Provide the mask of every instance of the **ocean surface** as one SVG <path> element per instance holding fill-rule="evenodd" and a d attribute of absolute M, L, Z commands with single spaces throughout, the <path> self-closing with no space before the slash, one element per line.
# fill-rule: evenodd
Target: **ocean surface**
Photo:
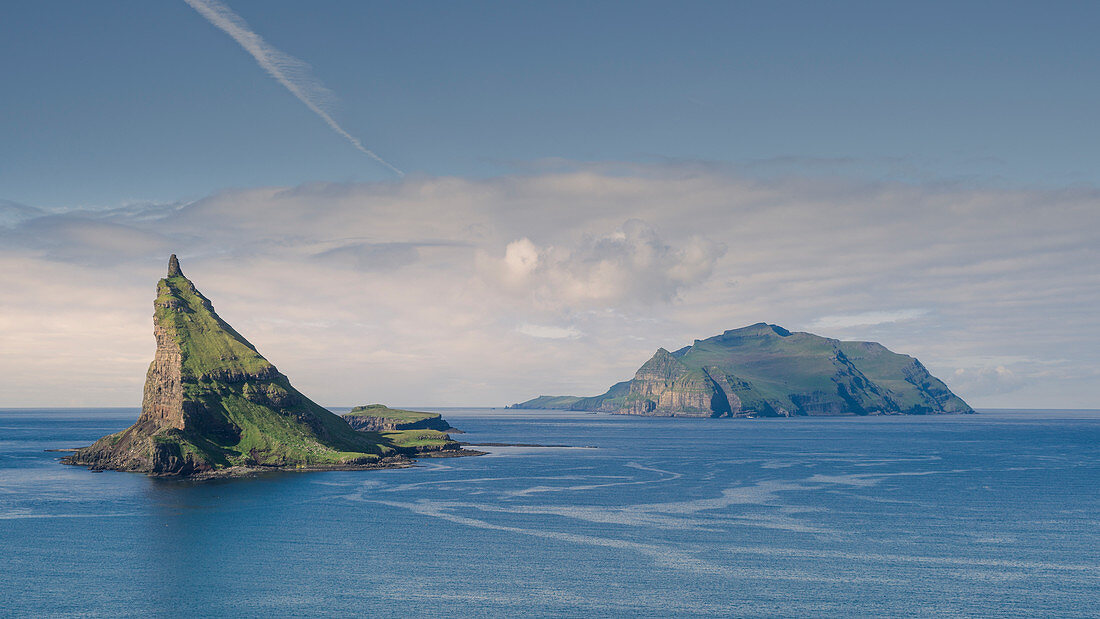
<path fill-rule="evenodd" d="M 0 616 L 110 616 L 520 616 L 936 616 L 1096 617 L 1100 612 L 1100 411 L 988 411 L 972 416 L 767 420 L 658 419 L 576 413 L 436 408 L 472 442 L 566 444 L 576 448 L 492 447 L 488 456 L 422 460 L 419 467 L 401 470 L 270 474 L 255 478 L 197 483 L 62 466 L 48 449 L 82 446 L 133 423 L 138 410 L 0 410 Z"/>

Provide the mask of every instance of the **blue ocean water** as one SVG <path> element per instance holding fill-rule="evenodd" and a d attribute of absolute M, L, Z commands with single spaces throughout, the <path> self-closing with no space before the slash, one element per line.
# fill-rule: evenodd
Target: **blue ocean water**
<path fill-rule="evenodd" d="M 137 410 L 8 410 L 0 412 L 0 615 L 285 616 L 353 615 L 462 616 L 1097 616 L 1100 604 L 1100 411 L 989 411 L 974 416 L 764 420 L 657 419 L 587 414 L 472 409 L 440 410 L 472 442 L 514 442 L 592 446 L 596 448 L 488 448 L 490 456 L 423 460 L 417 468 L 379 471 L 272 474 L 250 479 L 195 483 L 62 466 L 44 449 L 81 446 L 133 423 Z"/>

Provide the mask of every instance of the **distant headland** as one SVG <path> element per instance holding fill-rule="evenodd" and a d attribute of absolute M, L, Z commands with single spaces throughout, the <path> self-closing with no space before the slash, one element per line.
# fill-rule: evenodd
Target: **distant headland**
<path fill-rule="evenodd" d="M 660 348 L 635 374 L 633 379 L 617 383 L 604 394 L 591 397 L 563 396 L 542 396 L 514 405 L 509 408 L 590 411 L 652 416 L 701 417 L 760 417 L 972 413 L 973 409 L 935 377 L 914 357 L 898 354 L 875 342 L 841 341 L 801 332 L 792 333 L 776 325 L 760 323 L 722 333 L 672 352 Z"/>

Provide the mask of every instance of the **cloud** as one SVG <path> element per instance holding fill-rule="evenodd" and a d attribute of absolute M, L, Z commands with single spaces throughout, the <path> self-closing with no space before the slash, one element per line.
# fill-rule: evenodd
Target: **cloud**
<path fill-rule="evenodd" d="M 826 329 L 845 329 L 862 326 L 871 326 L 917 319 L 929 313 L 925 309 L 904 309 L 893 311 L 875 311 L 851 314 L 825 316 L 814 320 L 811 324 L 811 328 Z"/>
<path fill-rule="evenodd" d="M 352 243 L 314 254 L 313 258 L 337 266 L 343 266 L 361 270 L 387 270 L 399 268 L 416 262 L 419 258 L 419 253 L 416 244 L 408 243 Z"/>
<path fill-rule="evenodd" d="M 508 274 L 518 281 L 529 275 L 538 267 L 539 259 L 539 248 L 528 239 L 524 238 L 507 244 L 505 250 L 504 263 Z"/>
<path fill-rule="evenodd" d="M 957 389 L 962 389 L 973 397 L 994 396 L 1005 395 L 1019 390 L 1027 384 L 1025 378 L 1003 365 L 968 369 L 964 368 L 957 369 L 951 376 L 951 381 Z"/>
<path fill-rule="evenodd" d="M 163 254 L 169 247 L 169 239 L 155 231 L 113 222 L 108 220 L 89 217 L 81 213 L 46 215 L 26 219 L 6 230 L 0 228 L 0 239 L 11 247 L 22 247 L 48 258 L 55 260 L 112 264 L 120 260 L 147 257 Z"/>
<path fill-rule="evenodd" d="M 333 98 L 333 94 L 311 75 L 309 65 L 273 47 L 249 27 L 243 19 L 218 0 L 183 0 L 212 24 L 229 35 L 249 53 L 265 71 L 289 91 L 334 131 L 358 149 L 399 176 L 404 176 L 404 172 L 397 168 L 363 145 L 361 141 L 348 132 L 334 120 L 328 108 Z"/>
<path fill-rule="evenodd" d="M 615 230 L 603 235 L 583 237 L 575 246 L 552 245 L 539 248 L 527 237 L 508 243 L 505 249 L 503 261 L 507 278 L 514 285 L 522 286 L 525 292 L 532 291 L 545 303 L 563 302 L 572 305 L 613 305 L 623 302 L 649 303 L 670 301 L 682 290 L 705 280 L 711 273 L 717 260 L 724 254 L 724 246 L 701 235 L 692 235 L 675 247 L 663 241 L 653 227 L 638 219 L 631 219 Z"/>
<path fill-rule="evenodd" d="M 26 220 L 40 216 L 44 214 L 41 210 L 12 201 L 0 199 L 0 227 L 5 226 L 11 226 Z"/>
<path fill-rule="evenodd" d="M 524 323 L 517 327 L 517 332 L 536 338 L 545 339 L 573 339 L 581 336 L 582 334 L 578 329 L 571 327 L 559 327 L 547 325 L 528 324 Z"/>
<path fill-rule="evenodd" d="M 153 287 L 170 252 L 180 255 L 184 270 L 230 322 L 313 398 L 334 405 L 379 401 L 411 405 L 493 404 L 520 401 L 539 393 L 595 394 L 630 375 L 659 347 L 673 349 L 731 328 L 763 321 L 791 328 L 842 329 L 844 338 L 871 339 L 919 359 L 975 406 L 1095 407 L 1100 398 L 1100 337 L 1090 308 L 1100 306 L 1100 192 L 1093 190 L 1012 190 L 948 184 L 867 183 L 840 179 L 759 179 L 700 164 L 560 166 L 548 171 L 484 179 L 422 178 L 382 183 L 320 183 L 223 191 L 186 204 L 130 205 L 117 209 L 41 213 L 30 207 L 21 221 L 0 231 L 0 405 L 136 404 L 152 347 L 150 317 Z M 1000 366 L 1015 376 L 1019 386 L 1010 391 L 971 379 L 972 373 Z"/>

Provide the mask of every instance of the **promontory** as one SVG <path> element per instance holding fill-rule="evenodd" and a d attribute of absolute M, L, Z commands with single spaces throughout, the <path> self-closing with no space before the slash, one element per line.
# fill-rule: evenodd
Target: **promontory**
<path fill-rule="evenodd" d="M 432 429 L 381 432 L 357 430 L 295 389 L 285 375 L 259 353 L 253 345 L 217 315 L 211 303 L 182 272 L 175 254 L 170 257 L 167 276 L 158 282 L 153 317 L 156 351 L 146 377 L 141 413 L 136 423 L 123 431 L 105 437 L 61 460 L 65 463 L 102 469 L 141 472 L 156 476 L 224 477 L 276 469 L 313 470 L 384 468 L 408 466 L 413 456 L 444 452 L 460 456 L 461 447 L 442 432 Z"/>
<path fill-rule="evenodd" d="M 606 393 L 594 397 L 542 396 L 512 406 L 512 408 L 593 411 L 652 416 L 719 417 L 769 417 L 902 414 L 974 413 L 972 409 L 913 357 L 892 352 L 876 342 L 842 341 L 802 332 L 791 332 L 773 324 L 759 323 L 702 340 L 672 352 L 661 347 L 635 374 L 633 379 L 614 384 Z"/>

